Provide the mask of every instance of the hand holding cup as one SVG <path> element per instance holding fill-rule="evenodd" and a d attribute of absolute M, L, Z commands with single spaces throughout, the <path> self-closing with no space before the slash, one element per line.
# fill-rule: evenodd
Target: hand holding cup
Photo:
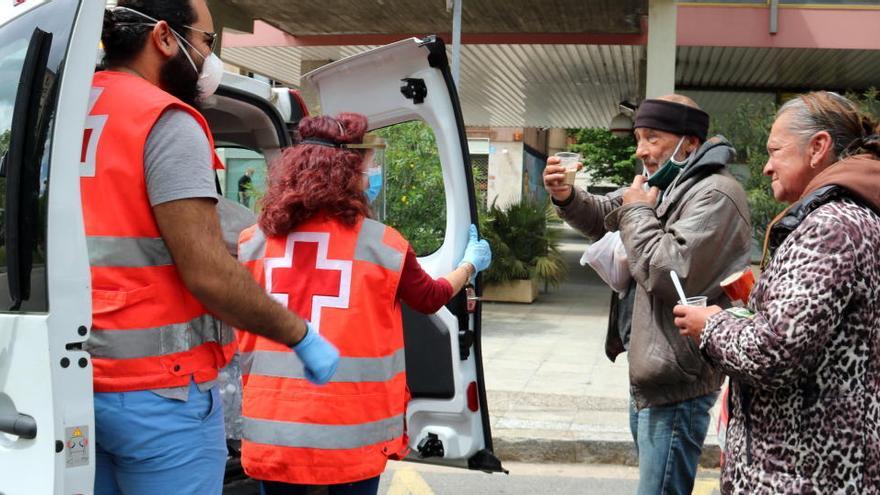
<path fill-rule="evenodd" d="M 573 162 L 569 161 L 563 162 L 563 159 L 559 157 L 561 153 L 557 153 L 556 156 L 549 157 L 543 173 L 543 177 L 545 189 L 556 201 L 566 201 L 572 193 L 575 173 L 582 167 L 579 154 L 573 153 L 577 156 L 577 160 Z M 570 173 L 572 166 L 574 171 Z"/>
<path fill-rule="evenodd" d="M 581 168 L 581 161 L 582 157 L 579 153 L 569 152 L 557 152 L 554 156 L 560 159 L 559 164 L 564 170 L 565 175 L 564 178 L 564 184 L 574 186 L 577 171 Z"/>
<path fill-rule="evenodd" d="M 702 332 L 709 317 L 722 311 L 720 307 L 714 305 L 706 308 L 706 297 L 700 296 L 701 302 L 693 301 L 701 305 L 681 304 L 677 305 L 672 309 L 675 316 L 675 324 L 679 329 L 681 335 L 691 338 L 699 346 Z M 691 299 L 699 299 L 697 298 L 688 298 Z"/>

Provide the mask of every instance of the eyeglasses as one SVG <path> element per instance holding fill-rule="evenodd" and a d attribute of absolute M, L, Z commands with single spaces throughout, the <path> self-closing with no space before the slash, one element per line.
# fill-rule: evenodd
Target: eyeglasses
<path fill-rule="evenodd" d="M 209 48 L 209 50 L 213 52 L 214 48 L 218 35 L 218 33 L 214 32 L 208 32 L 191 26 L 185 25 L 184 28 L 194 31 L 198 32 L 204 35 L 205 42 Z"/>
<path fill-rule="evenodd" d="M 204 36 L 204 40 L 210 51 L 213 52 L 218 35 L 216 32 L 208 32 L 185 24 L 183 27 L 190 30 L 198 32 Z M 156 26 L 156 22 L 119 22 L 115 25 L 131 25 Z"/>

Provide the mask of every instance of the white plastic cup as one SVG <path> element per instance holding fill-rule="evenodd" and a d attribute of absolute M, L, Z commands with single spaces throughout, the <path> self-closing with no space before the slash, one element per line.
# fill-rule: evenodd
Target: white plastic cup
<path fill-rule="evenodd" d="M 565 168 L 565 175 L 564 184 L 569 185 L 574 185 L 577 169 L 577 165 L 581 162 L 582 158 L 581 154 L 572 152 L 559 152 L 554 154 L 554 156 L 560 159 L 559 165 Z"/>
<path fill-rule="evenodd" d="M 707 307 L 707 300 L 708 300 L 707 296 L 696 296 L 692 297 L 688 297 L 684 303 L 680 299 L 678 302 L 679 305 L 693 306 L 698 307 Z"/>

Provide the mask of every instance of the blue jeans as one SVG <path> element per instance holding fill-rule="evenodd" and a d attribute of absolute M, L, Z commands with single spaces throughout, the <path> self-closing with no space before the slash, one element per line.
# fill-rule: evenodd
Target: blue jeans
<path fill-rule="evenodd" d="M 302 485 L 263 481 L 261 484 L 261 495 L 376 495 L 378 491 L 380 476 L 356 482 L 333 485 Z"/>
<path fill-rule="evenodd" d="M 161 397 L 149 391 L 94 394 L 96 429 L 96 472 L 95 495 L 171 495 L 221 495 L 227 455 L 222 405 L 216 385 L 206 392 L 201 392 L 193 382 L 189 389 L 189 396 L 187 402 Z"/>
<path fill-rule="evenodd" d="M 645 408 L 637 412 L 631 399 L 630 404 L 630 427 L 636 447 L 639 463 L 639 478 L 638 495 L 681 494 L 691 494 L 693 487 L 699 459 L 710 421 L 710 411 L 716 400 L 718 393 L 714 392 L 703 396 L 670 405 Z"/>

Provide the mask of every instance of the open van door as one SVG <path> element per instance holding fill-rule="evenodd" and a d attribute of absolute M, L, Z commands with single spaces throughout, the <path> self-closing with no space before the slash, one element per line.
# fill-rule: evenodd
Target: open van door
<path fill-rule="evenodd" d="M 388 225 L 398 228 L 413 244 L 423 268 L 435 278 L 455 269 L 467 245 L 469 225 L 477 223 L 477 212 L 464 124 L 443 41 L 435 37 L 407 39 L 326 65 L 306 75 L 305 80 L 318 94 L 322 113 L 356 112 L 368 116 L 370 129 L 386 138 L 386 189 L 380 197 L 379 216 Z M 412 451 L 410 460 L 495 472 L 504 471 L 494 454 L 483 377 L 480 342 L 480 304 L 471 289 L 463 291 L 435 315 L 423 315 L 404 307 L 404 321 L 407 380 L 412 396 L 405 418 Z M 412 213 L 424 214 L 413 222 Z M 437 166 L 436 175 L 431 175 L 431 166 Z"/>
<path fill-rule="evenodd" d="M 95 460 L 91 360 L 80 347 L 87 337 L 91 316 L 88 262 L 79 195 L 80 170 L 87 168 L 92 148 L 82 141 L 103 16 L 104 0 L 61 1 L 19 0 L 0 6 L 0 213 L 0 493 L 11 495 L 92 493 Z M 91 122 L 94 133 L 100 133 L 100 122 Z"/>

